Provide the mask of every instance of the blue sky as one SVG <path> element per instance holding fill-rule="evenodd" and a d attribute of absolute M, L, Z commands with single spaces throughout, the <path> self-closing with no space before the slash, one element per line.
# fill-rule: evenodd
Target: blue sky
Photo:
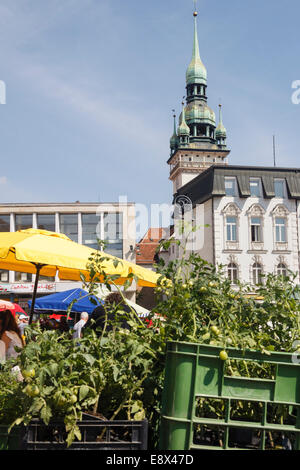
<path fill-rule="evenodd" d="M 171 201 L 172 189 L 168 176 L 169 139 L 172 133 L 172 107 L 179 113 L 182 97 L 185 93 L 185 71 L 192 55 L 193 21 L 193 0 L 0 0 L 0 79 L 7 84 L 7 103 L 0 106 L 0 132 L 1 152 L 0 195 L 2 202 L 98 202 L 117 201 L 120 194 L 137 203 L 167 203 Z M 273 165 L 272 136 L 276 135 L 278 166 L 299 167 L 300 134 L 299 129 L 300 105 L 292 104 L 292 81 L 300 80 L 299 57 L 300 50 L 299 33 L 300 4 L 298 0 L 290 0 L 286 5 L 278 0 L 235 0 L 219 1 L 198 0 L 198 27 L 201 57 L 208 71 L 208 104 L 217 112 L 219 100 L 223 103 L 223 120 L 227 129 L 231 164 Z"/>

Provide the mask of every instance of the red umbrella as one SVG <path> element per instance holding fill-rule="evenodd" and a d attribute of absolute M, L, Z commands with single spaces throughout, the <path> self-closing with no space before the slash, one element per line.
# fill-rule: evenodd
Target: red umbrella
<path fill-rule="evenodd" d="M 53 314 L 49 316 L 50 319 L 54 319 L 60 321 L 62 317 L 67 317 L 67 315 Z"/>
<path fill-rule="evenodd" d="M 10 310 L 15 317 L 16 312 L 18 314 L 25 314 L 27 317 L 28 315 L 18 304 L 3 300 L 0 300 L 0 311 L 6 310 Z"/>
<path fill-rule="evenodd" d="M 13 310 L 15 309 L 14 304 L 8 301 L 2 300 L 0 300 L 0 311 L 9 310 Z"/>
<path fill-rule="evenodd" d="M 28 316 L 28 314 L 21 308 L 19 304 L 15 303 L 13 304 L 15 308 L 14 311 L 16 313 L 20 314 L 24 314 Z"/>

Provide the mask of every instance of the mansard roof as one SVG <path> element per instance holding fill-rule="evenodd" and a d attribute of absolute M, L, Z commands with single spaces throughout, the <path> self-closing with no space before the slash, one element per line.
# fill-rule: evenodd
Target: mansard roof
<path fill-rule="evenodd" d="M 250 197 L 250 178 L 261 178 L 264 198 L 270 198 L 275 197 L 274 184 L 274 178 L 285 179 L 287 186 L 288 198 L 295 199 L 300 199 L 300 168 L 260 167 L 256 166 L 213 165 L 189 182 L 180 188 L 174 196 L 174 202 L 179 195 L 185 195 L 189 197 L 193 203 L 201 203 L 215 196 L 221 197 L 226 195 L 225 190 L 225 177 L 235 177 L 237 181 L 238 195 L 243 198 Z"/>

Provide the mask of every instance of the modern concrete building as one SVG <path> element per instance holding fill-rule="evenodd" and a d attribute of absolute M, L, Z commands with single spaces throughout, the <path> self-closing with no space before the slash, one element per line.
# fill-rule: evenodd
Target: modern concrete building
<path fill-rule="evenodd" d="M 30 228 L 35 228 L 64 233 L 74 241 L 92 248 L 98 248 L 98 240 L 106 241 L 105 251 L 113 255 L 131 262 L 135 262 L 135 245 L 136 241 L 135 228 L 135 203 L 85 203 L 77 202 L 75 203 L 64 203 L 0 204 L 0 231 L 4 232 Z M 27 300 L 32 297 L 34 279 L 34 275 L 17 272 L 0 270 L 0 297 L 16 301 L 22 306 L 26 307 Z M 41 275 L 38 287 L 38 295 L 71 289 L 80 285 L 76 282 L 62 281 L 57 278 L 44 278 Z M 135 297 L 135 286 L 128 290 L 128 296 L 132 301 Z"/>

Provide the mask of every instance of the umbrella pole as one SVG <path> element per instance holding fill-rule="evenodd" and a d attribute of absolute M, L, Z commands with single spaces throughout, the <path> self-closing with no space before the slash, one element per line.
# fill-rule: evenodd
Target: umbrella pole
<path fill-rule="evenodd" d="M 36 297 L 38 284 L 40 271 L 43 265 L 39 264 L 36 264 L 36 274 L 34 288 L 32 299 L 31 308 L 30 312 L 29 325 L 32 323 L 33 316 Z"/>

